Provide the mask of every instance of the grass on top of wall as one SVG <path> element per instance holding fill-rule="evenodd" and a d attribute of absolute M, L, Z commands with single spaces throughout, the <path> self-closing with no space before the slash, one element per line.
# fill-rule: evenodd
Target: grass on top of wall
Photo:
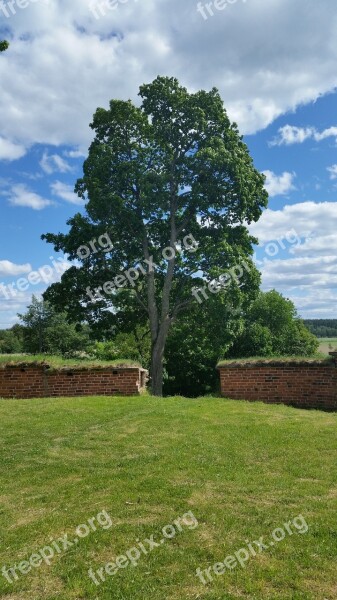
<path fill-rule="evenodd" d="M 123 366 L 130 367 L 140 367 L 141 365 L 135 361 L 119 359 L 117 360 L 109 361 L 82 359 L 66 359 L 61 356 L 40 354 L 33 355 L 27 354 L 16 354 L 18 355 L 10 354 L 0 354 L 0 366 L 19 364 L 27 364 L 31 363 L 38 364 L 47 364 L 52 368 L 66 368 L 79 367 L 89 369 L 93 367 L 119 367 Z"/>
<path fill-rule="evenodd" d="M 280 363 L 314 363 L 319 362 L 328 364 L 333 362 L 333 358 L 322 353 L 318 353 L 310 357 L 298 356 L 272 356 L 268 357 L 264 356 L 258 357 L 257 356 L 242 358 L 231 358 L 220 360 L 217 365 L 217 367 L 225 366 L 228 364 L 232 364 L 236 363 L 240 364 L 251 363 L 264 363 L 266 364 L 275 362 Z"/>

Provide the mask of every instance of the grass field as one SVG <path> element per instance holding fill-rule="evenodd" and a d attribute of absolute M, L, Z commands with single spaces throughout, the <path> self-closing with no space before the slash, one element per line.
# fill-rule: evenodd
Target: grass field
<path fill-rule="evenodd" d="M 320 343 L 318 351 L 324 354 L 329 354 L 329 352 L 336 350 L 337 352 L 337 338 L 318 338 Z"/>
<path fill-rule="evenodd" d="M 236 402 L 213 398 L 190 400 L 179 398 L 86 398 L 18 401 L 0 401 L 0 528 L 0 569 L 20 564 L 24 574 L 17 567 L 18 579 L 11 584 L 0 573 L 0 594 L 6 600 L 172 600 L 198 599 L 217 600 L 337 600 L 336 570 L 337 536 L 336 514 L 337 494 L 337 415 L 277 406 Z M 205 586 L 196 575 L 196 568 L 207 569 L 262 537 L 269 549 L 256 548 L 256 555 L 216 576 Z M 137 567 L 118 559 L 119 568 L 98 587 L 88 575 L 89 567 L 95 572 L 141 543 L 148 553 L 141 552 Z M 310 528 L 305 532 L 294 528 L 278 543 L 270 544 L 272 532 L 300 515 Z M 40 550 L 57 541 L 59 547 L 49 565 L 41 561 Z M 175 536 L 161 544 L 163 527 L 178 521 Z M 73 544 L 63 551 L 60 540 L 65 533 Z M 160 545 L 149 550 L 151 535 Z M 28 560 L 34 563 L 28 572 Z"/>

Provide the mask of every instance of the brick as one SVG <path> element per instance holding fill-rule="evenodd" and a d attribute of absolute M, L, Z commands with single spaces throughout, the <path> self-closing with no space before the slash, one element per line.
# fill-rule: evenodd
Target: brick
<path fill-rule="evenodd" d="M 274 364 L 268 363 L 243 363 L 239 365 L 228 364 L 219 367 L 220 375 L 221 392 L 223 396 L 238 399 L 252 401 L 263 401 L 269 403 L 282 403 L 300 407 L 308 407 L 326 410 L 337 410 L 337 362 L 329 364 L 317 361 L 313 364 L 299 361 L 283 363 L 275 360 Z"/>
<path fill-rule="evenodd" d="M 139 395 L 143 390 L 141 385 L 143 370 L 139 368 L 117 368 L 105 367 L 101 369 L 90 369 L 56 370 L 50 371 L 41 365 L 28 365 L 23 368 L 19 366 L 5 366 L 0 369 L 0 397 L 7 398 L 24 398 L 65 396 L 72 397 L 90 395 Z"/>

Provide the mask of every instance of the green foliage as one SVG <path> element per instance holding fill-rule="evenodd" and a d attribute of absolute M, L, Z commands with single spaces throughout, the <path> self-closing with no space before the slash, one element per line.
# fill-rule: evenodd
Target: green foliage
<path fill-rule="evenodd" d="M 235 123 L 230 123 L 217 89 L 189 93 L 175 78 L 157 77 L 153 82 L 140 88 L 141 106 L 134 106 L 131 101 L 111 100 L 109 109 L 98 108 L 91 124 L 95 137 L 83 166 L 84 176 L 76 182 L 76 193 L 87 201 L 85 214 L 78 213 L 68 221 L 69 232 L 42 236 L 58 250 L 66 252 L 71 260 L 78 260 L 77 248 L 106 233 L 110 236 L 112 247 L 109 251 L 93 252 L 63 274 L 61 282 L 53 284 L 45 294 L 45 299 L 67 312 L 74 321 L 86 321 L 96 327 L 98 323 L 104 328 L 116 327 L 118 332 L 128 332 L 138 324 L 149 327 L 151 338 L 151 359 L 152 391 L 161 395 L 162 368 L 166 342 L 170 329 L 181 316 L 182 310 L 193 305 L 192 287 L 204 284 L 203 274 L 209 281 L 251 256 L 254 239 L 250 236 L 246 225 L 258 219 L 267 203 L 267 194 L 264 188 L 264 176 L 255 169 L 252 160 Z M 122 271 L 137 267 L 142 262 L 146 272 L 134 282 L 112 291 L 103 286 Z M 163 258 L 162 251 L 169 246 L 175 250 L 183 238 L 190 233 L 198 243 L 193 252 L 185 251 L 167 259 Z M 101 296 L 89 299 L 88 290 L 98 289 Z M 143 263 L 151 257 L 156 265 L 155 271 Z"/>
<path fill-rule="evenodd" d="M 211 295 L 201 305 L 197 304 L 191 309 L 174 325 L 168 338 L 165 357 L 165 363 L 166 377 L 164 381 L 164 387 L 165 395 L 171 395 L 180 394 L 191 397 L 218 391 L 219 377 L 215 367 L 219 359 L 225 355 L 236 337 L 241 334 L 243 327 L 243 316 L 246 311 L 259 292 L 260 276 L 252 264 L 250 271 L 245 273 L 239 287 L 233 280 L 227 295 L 219 294 Z"/>
<path fill-rule="evenodd" d="M 243 332 L 238 336 L 227 356 L 237 358 L 259 356 L 311 356 L 315 354 L 319 345 L 317 338 L 306 328 L 303 322 L 298 318 L 295 306 L 291 300 L 285 298 L 275 290 L 265 293 L 261 292 L 246 314 Z"/>
<path fill-rule="evenodd" d="M 173 328 L 167 342 L 165 358 L 165 366 L 164 391 L 165 395 L 184 395 L 188 397 L 196 397 L 218 390 L 219 376 L 215 368 L 220 355 L 223 356 L 228 349 L 233 334 L 230 328 L 231 322 L 229 314 L 222 328 L 218 326 L 216 335 L 214 336 L 213 324 L 209 321 L 206 314 L 200 308 L 196 313 L 177 323 Z"/>
<path fill-rule="evenodd" d="M 251 323 L 247 322 L 245 326 L 244 330 L 240 336 L 235 341 L 232 348 L 229 353 L 230 356 L 242 357 L 249 356 L 271 356 L 273 353 L 273 336 L 269 327 L 258 323 Z"/>
<path fill-rule="evenodd" d="M 149 368 L 150 356 L 150 344 L 149 333 L 137 327 L 134 333 L 123 333 L 117 334 L 113 340 L 104 342 L 96 342 L 90 349 L 90 354 L 97 359 L 102 360 L 109 360 L 127 359 L 138 362 L 145 368 Z"/>
<path fill-rule="evenodd" d="M 283 347 L 282 354 L 286 355 L 292 353 L 293 355 L 304 356 L 312 356 L 318 351 L 319 345 L 318 339 L 309 331 L 301 320 L 297 319 L 285 332 L 283 338 Z"/>
<path fill-rule="evenodd" d="M 8 41 L 4 40 L 2 41 L 0 41 L 0 52 L 4 52 L 5 51 L 9 48 L 9 44 Z"/>
<path fill-rule="evenodd" d="M 10 354 L 19 353 L 23 351 L 23 340 L 19 337 L 14 328 L 7 330 L 0 330 L 0 354 Z"/>
<path fill-rule="evenodd" d="M 87 348 L 90 342 L 89 331 L 84 325 L 79 330 L 76 325 L 68 323 L 65 313 L 55 313 L 50 320 L 46 329 L 45 336 L 45 351 L 54 354 L 61 354 L 78 352 L 83 351 Z"/>
<path fill-rule="evenodd" d="M 68 323 L 65 313 L 57 313 L 53 307 L 47 302 L 43 300 L 39 300 L 33 295 L 31 305 L 29 305 L 26 313 L 19 316 L 24 325 L 23 338 L 23 345 L 24 351 L 31 353 L 43 352 L 53 354 L 63 354 L 67 352 L 85 350 L 89 343 L 89 331 L 87 327 L 79 327 L 74 324 Z"/>
<path fill-rule="evenodd" d="M 24 336 L 24 347 L 25 351 L 33 353 L 38 352 L 46 352 L 47 347 L 46 340 L 46 329 L 52 315 L 52 310 L 48 303 L 43 301 L 39 301 L 37 297 L 33 294 L 32 299 L 32 303 L 29 305 L 25 314 L 17 314 L 25 327 Z"/>

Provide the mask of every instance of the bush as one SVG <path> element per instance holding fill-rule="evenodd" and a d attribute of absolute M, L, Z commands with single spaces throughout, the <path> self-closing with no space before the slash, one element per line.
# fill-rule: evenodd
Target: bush
<path fill-rule="evenodd" d="M 141 363 L 144 368 L 149 368 L 150 356 L 150 347 L 148 335 L 144 335 L 142 331 L 134 333 L 118 333 L 113 340 L 102 342 L 97 342 L 90 348 L 90 352 L 96 359 L 109 361 L 114 360 L 130 360 Z"/>
<path fill-rule="evenodd" d="M 0 354 L 11 354 L 22 353 L 23 349 L 22 341 L 20 339 L 12 330 L 4 330 L 0 332 Z"/>

